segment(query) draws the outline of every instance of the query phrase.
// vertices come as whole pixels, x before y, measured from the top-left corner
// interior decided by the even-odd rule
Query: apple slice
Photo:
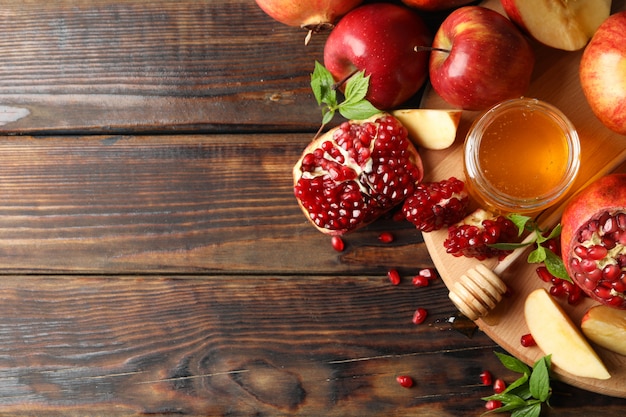
[[[446,149],[454,143],[463,110],[427,109],[404,109],[392,111],[392,115],[398,119],[406,128],[409,136],[417,146],[431,150],[437,150]]]
[[[611,0],[588,0],[566,1],[544,0],[501,0],[502,5],[509,18],[539,42],[551,47],[563,50],[572,51],[581,49],[586,45],[602,22],[609,17],[611,9]]]
[[[622,355],[626,355],[626,310],[622,310],[603,305],[598,305],[591,308],[586,312],[581,321],[581,328],[585,336],[592,342],[611,351]]]
[[[602,361],[583,335],[552,296],[543,288],[539,288],[530,293],[525,300],[524,315],[531,334],[539,347],[546,354],[551,354],[552,364],[575,376],[592,378],[605,380],[611,377]]]

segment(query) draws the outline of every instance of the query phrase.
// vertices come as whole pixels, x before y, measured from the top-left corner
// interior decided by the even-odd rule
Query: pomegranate
[[[562,216],[561,248],[563,261],[569,275],[581,288],[590,297],[604,304],[626,310],[626,174],[611,174],[601,178],[580,192],[567,206]]]
[[[328,28],[332,28],[334,24],[340,17],[360,4],[364,0],[256,0],[257,5],[268,15],[274,19],[284,24],[291,26],[298,26],[314,32]]]
[[[315,139],[306,147],[293,169],[294,193],[302,210],[317,229],[331,235],[341,235],[368,224],[402,202],[423,178],[423,168],[421,158],[408,137],[406,128],[390,114],[379,114],[367,120],[346,122]]]

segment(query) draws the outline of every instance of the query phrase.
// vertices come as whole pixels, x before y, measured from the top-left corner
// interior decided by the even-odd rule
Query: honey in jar
[[[580,162],[580,146],[577,132],[569,120],[554,106],[535,99],[521,98],[500,103],[487,111],[473,123],[466,139],[464,153],[465,171],[469,188],[474,197],[489,208],[501,212],[527,213],[540,211],[557,202],[569,189],[576,177]]]

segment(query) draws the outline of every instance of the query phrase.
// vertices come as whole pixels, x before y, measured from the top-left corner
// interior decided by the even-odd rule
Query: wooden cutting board
[[[578,67],[583,51],[571,52],[561,51],[535,44],[536,62],[531,87],[525,96],[541,99],[560,108],[577,128],[580,137],[582,152],[580,173],[572,193],[579,189],[595,173],[615,158],[626,146],[626,137],[615,134],[601,124],[593,114],[586,101],[581,90],[578,75]],[[537,288],[550,286],[538,278],[535,271],[537,265],[527,264],[523,258],[513,264],[502,277],[513,292],[512,296],[505,298],[486,318],[477,320],[478,327],[510,353],[530,365],[545,354],[537,347],[525,348],[520,345],[520,337],[529,332],[523,317],[523,308],[526,295]],[[462,163],[462,145],[469,126],[479,113],[465,111],[463,115],[456,142],[451,148],[441,151],[422,151],[426,173],[426,180],[438,180],[454,176],[464,178]],[[554,368],[556,375],[565,382],[584,389],[607,395],[626,398],[626,356],[618,355],[597,347],[598,352],[612,376],[609,380],[598,380],[573,376],[561,369]],[[446,253],[442,243],[448,233],[444,230],[424,234],[425,243],[444,282],[450,288],[465,271],[475,266],[479,262],[473,259],[456,258]],[[561,304],[574,322],[579,324],[584,312],[595,303],[588,298],[574,308],[561,299]],[[450,108],[432,89],[427,88],[421,107],[426,108]],[[485,6],[502,12],[499,1],[484,1]],[[626,10],[625,1],[613,1],[613,10]],[[496,261],[488,260],[483,263],[491,269],[496,265]],[[626,170],[622,166],[617,170]]]

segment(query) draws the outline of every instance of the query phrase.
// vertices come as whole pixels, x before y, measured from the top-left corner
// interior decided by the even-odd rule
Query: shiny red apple
[[[442,23],[434,38],[429,67],[430,81],[435,91],[447,102],[456,107],[469,110],[483,110],[503,100],[523,96],[527,90],[532,76],[535,59],[533,50],[529,42],[517,27],[501,14],[493,10],[479,6],[465,6],[452,11]]]
[[[599,120],[610,129],[622,135],[626,135],[626,10],[612,15],[601,24],[585,49],[580,63],[579,74],[583,92],[592,110]]]
[[[420,10],[429,11],[433,11],[450,10],[462,6],[466,5],[475,1],[476,0],[402,0],[402,2],[408,6],[413,7]]]
[[[324,65],[331,73],[336,81],[340,82],[348,78],[356,71],[363,71],[370,76],[369,88],[366,97],[374,106],[382,110],[394,108],[408,100],[423,86],[428,74],[428,52],[416,51],[416,47],[430,46],[432,37],[422,18],[414,11],[406,7],[387,3],[375,3],[358,7],[347,14],[340,20],[327,39],[324,50]]]
[[[363,2],[363,0],[256,0],[257,5],[269,16],[282,23],[291,26],[298,26],[311,29],[326,25],[330,26],[336,22],[338,18],[357,6]]]

